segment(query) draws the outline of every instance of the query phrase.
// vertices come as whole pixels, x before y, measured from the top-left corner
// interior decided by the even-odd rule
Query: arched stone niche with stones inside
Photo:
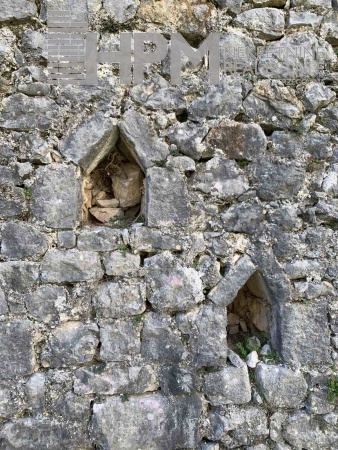
[[[92,225],[107,224],[119,226],[126,226],[142,218],[143,214],[142,200],[144,189],[143,187],[144,177],[142,170],[130,154],[127,156],[120,139],[116,145],[106,157],[93,169],[91,173],[86,175],[83,180],[83,193],[82,222],[94,224]]]
[[[255,336],[260,341],[254,340],[257,346],[270,342],[270,332],[272,324],[272,310],[267,291],[265,287],[262,277],[258,271],[255,271],[239,291],[233,301],[227,307],[227,325],[228,347],[235,352],[239,353],[243,352],[243,348],[248,338]]]

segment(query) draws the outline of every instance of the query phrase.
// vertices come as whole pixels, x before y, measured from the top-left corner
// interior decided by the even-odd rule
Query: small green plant
[[[28,201],[32,199],[32,194],[30,189],[25,187],[24,190],[24,194],[27,201],[28,199]]]
[[[123,243],[122,243],[118,245],[118,250],[120,250],[123,254],[123,256],[126,256],[126,254],[128,247]]]
[[[125,393],[126,394],[122,394],[121,399],[121,400],[123,403],[129,401],[129,395]]]
[[[321,160],[312,156],[308,158],[306,167],[306,171],[310,173],[312,173],[316,170],[317,170],[320,164]]]
[[[278,364],[280,362],[280,358],[278,353],[275,349],[271,349],[271,350],[267,352],[267,355],[261,355],[261,359],[266,363]]]
[[[142,324],[143,316],[142,314],[138,314],[140,315],[136,315],[131,318],[131,321],[134,326],[136,326],[140,324],[141,322]]]
[[[243,160],[236,160],[237,165],[242,168],[246,167],[246,166],[251,162],[245,159],[241,159]]]
[[[111,226],[113,228],[118,228],[122,229],[127,227],[127,223],[125,219],[123,218],[114,218],[109,221],[109,226]]]
[[[257,353],[260,349],[260,347],[252,342],[249,341],[249,337],[245,335],[244,339],[236,344],[236,348],[240,357],[244,360],[248,355],[250,353],[253,351],[257,351]]]
[[[327,394],[327,398],[329,402],[332,402],[338,399],[338,376],[336,375],[335,375],[328,378],[328,382],[327,387],[328,387]]]

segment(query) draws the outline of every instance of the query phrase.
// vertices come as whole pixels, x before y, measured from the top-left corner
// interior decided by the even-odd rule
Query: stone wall
[[[170,86],[168,61],[146,68],[145,83],[134,87],[120,86],[117,67],[100,64],[98,86],[56,86],[47,83],[46,3],[32,0],[0,1],[0,243],[0,449],[135,450],[218,449],[283,450],[333,450],[338,448],[338,312],[337,293],[338,193],[337,84],[338,8],[336,0],[210,0],[87,0],[68,0],[73,11],[89,14],[91,29],[100,33],[100,50],[115,51],[120,31],[180,32],[195,47],[212,31],[222,32],[222,61],[232,62],[238,48],[246,49],[247,62],[254,64],[255,47],[261,46],[257,73],[224,74],[220,86],[209,86],[206,60],[194,68],[185,60],[181,87]],[[271,58],[271,52],[278,47],[317,49],[333,67],[316,80],[313,62],[294,77],[292,56]],[[111,189],[109,177],[125,173],[125,164],[132,164],[136,175],[136,201],[124,201]],[[47,0],[51,10],[66,6],[62,0]]]

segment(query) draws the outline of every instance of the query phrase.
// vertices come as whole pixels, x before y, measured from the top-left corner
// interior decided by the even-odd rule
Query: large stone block
[[[52,332],[48,343],[43,346],[41,357],[42,363],[44,367],[50,367],[55,368],[66,367],[91,362],[96,352],[99,341],[98,334],[99,330],[96,324],[84,324],[80,322],[68,322],[61,325],[54,330]]]
[[[222,159],[224,158],[214,157],[206,163],[201,164],[197,166],[197,170],[193,177],[193,187],[198,190],[229,202],[235,200],[249,188],[248,180],[244,173],[237,165],[234,161]]]
[[[248,403],[251,399],[251,388],[247,366],[243,365],[242,367],[229,366],[217,372],[206,374],[204,380],[203,391],[213,406],[232,404],[239,404],[237,405]]]
[[[17,0],[14,2],[9,2],[5,0],[0,0],[0,22],[7,21],[28,19],[29,18],[37,15],[37,6],[34,0]]]
[[[116,362],[129,360],[131,357],[139,354],[141,345],[140,338],[140,332],[136,325],[133,324],[132,320],[123,320],[115,320],[110,323],[100,324],[100,338],[102,345],[100,351],[100,356],[102,360]]]
[[[46,234],[42,233],[31,225],[25,222],[7,222],[2,231],[1,254],[12,259],[37,258],[43,255],[47,251],[49,244],[49,240]]]
[[[146,209],[147,225],[150,227],[162,227],[183,226],[188,224],[190,216],[190,207],[189,196],[185,178],[182,174],[165,168],[152,168],[147,171],[146,186]]]
[[[183,267],[175,257],[170,252],[165,252],[154,256],[145,260],[146,279],[148,299],[156,311],[182,311],[200,302],[204,299],[202,282],[196,270],[192,268]]]
[[[267,139],[261,127],[256,124],[245,124],[231,120],[219,123],[216,127],[211,129],[206,138],[206,144],[211,146],[216,149],[220,149],[225,154],[227,158],[239,160],[244,159],[249,160],[253,160],[258,156],[262,155],[265,151],[267,146]]]
[[[252,204],[240,203],[230,207],[221,216],[223,227],[226,231],[238,232],[242,233],[253,234],[260,230],[260,225],[264,219],[264,211],[262,206],[258,204]]]
[[[255,372],[256,382],[260,392],[263,395],[269,406],[276,408],[296,408],[300,406],[306,395],[307,391],[307,384],[301,372],[295,372],[285,367],[260,363],[257,366]]]
[[[26,204],[26,199],[24,189],[20,188],[7,184],[3,184],[0,181],[0,219],[10,219],[21,216],[21,214],[25,212]]]
[[[108,251],[117,250],[120,243],[122,242],[121,237],[121,230],[116,229],[112,229],[108,227],[98,227],[100,226],[94,228],[90,227],[82,229],[78,237],[77,242],[77,246],[79,250],[98,251],[106,252]]]
[[[93,297],[93,304],[98,318],[108,319],[109,318],[120,318],[142,314],[146,308],[146,289],[144,283],[135,281],[129,282],[120,281],[122,282],[114,282],[106,283],[99,288]]]
[[[176,329],[168,316],[164,314],[154,313],[149,313],[146,316],[143,326],[141,338],[142,345],[141,348],[141,352],[142,356],[145,360],[160,363],[179,363],[182,359],[185,352],[185,348],[180,338],[181,337],[180,332]]]
[[[98,254],[94,252],[84,251],[82,252],[75,249],[69,250],[51,250],[46,253],[41,264],[41,278],[43,282],[50,283],[59,283],[63,282],[70,283],[74,283],[83,281],[98,280],[103,276],[103,272]]]
[[[2,108],[0,112],[0,129],[4,129],[26,131],[34,130],[37,128],[41,130],[47,130],[56,125],[59,112],[59,107],[54,101],[44,97],[30,97],[20,93],[5,98],[2,102]]]
[[[1,344],[0,349],[0,358],[1,362],[0,369],[0,378],[9,379],[28,375],[32,373],[36,362],[34,348],[34,327],[32,321],[16,319],[9,322],[0,322],[0,340]]]
[[[57,286],[45,285],[47,286],[39,286],[36,290],[25,295],[25,302],[29,315],[34,318],[45,323],[50,324],[57,323],[62,312],[66,307],[66,303],[67,297],[65,287]]]
[[[24,293],[30,290],[33,286],[38,280],[39,274],[39,264],[31,262],[20,262],[12,261],[10,262],[0,263],[0,284],[7,293],[11,291],[18,293]]]
[[[46,224],[46,226],[53,228],[73,228],[79,219],[81,210],[81,188],[80,183],[76,169],[72,166],[54,163],[37,169],[35,182],[32,188],[31,209],[33,216],[36,221],[40,221]]]
[[[152,128],[147,118],[138,112],[131,109],[125,113],[120,125],[121,138],[127,149],[144,171],[148,168],[166,159],[169,154],[169,148],[165,143],[160,142],[155,132]]]
[[[124,23],[129,20],[133,18],[135,15],[140,2],[139,0],[120,0],[118,3],[113,0],[103,0],[103,6],[109,15],[113,17],[114,22],[120,23]]]
[[[234,23],[244,27],[248,30],[255,33],[256,36],[262,39],[269,40],[274,40],[284,36],[285,20],[284,12],[276,8],[268,8],[260,8],[259,12],[255,9],[251,9],[243,12],[236,16]]]
[[[327,311],[327,305],[315,303],[310,305],[295,303],[286,305],[282,308],[281,315],[281,351],[282,357],[285,363],[297,366],[304,364],[316,364],[325,363],[330,361],[330,334],[328,326]]]
[[[152,394],[145,396],[131,397],[125,402],[118,397],[110,398],[101,403],[94,403],[93,416],[91,427],[91,434],[95,444],[107,450],[124,450],[128,449],[149,450],[169,450],[182,448],[196,448],[200,440],[198,432],[198,422],[201,412],[201,399],[196,395],[175,397],[171,398],[162,396],[158,394]]]
[[[79,165],[83,170],[85,174],[89,174],[113,149],[118,139],[119,135],[118,127],[113,119],[105,117],[104,113],[100,112],[96,112],[91,117],[87,118],[66,136],[60,143],[60,151],[65,157]]]
[[[105,269],[106,275],[121,276],[129,276],[135,274],[138,270],[140,266],[140,256],[128,252],[120,251],[116,251],[109,253],[103,258],[103,262]]]

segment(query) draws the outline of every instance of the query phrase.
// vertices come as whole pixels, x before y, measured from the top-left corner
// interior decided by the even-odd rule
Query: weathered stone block
[[[103,276],[100,259],[97,253],[86,251],[79,251],[75,249],[69,250],[51,250],[47,252],[43,259],[41,266],[41,280],[47,283],[62,283],[60,282],[74,283],[83,281],[98,280]]]
[[[33,372],[35,364],[34,341],[34,327],[32,321],[16,319],[9,322],[0,322],[0,339],[1,343],[0,350],[0,358],[2,362],[0,366],[0,378],[9,379],[17,377],[29,375]]]
[[[268,365],[261,363],[256,366],[255,372],[256,382],[260,392],[263,395],[269,406],[276,408],[296,408],[300,406],[306,395],[307,391],[307,384],[303,376],[300,372],[295,372],[285,367],[272,365]]]
[[[108,319],[109,318],[121,318],[141,314],[146,310],[146,289],[144,283],[132,281],[134,282],[127,282],[107,283],[101,286],[93,296],[93,304],[98,318]]]
[[[38,168],[36,172],[36,179],[32,188],[31,209],[33,216],[36,221],[41,221],[51,228],[73,228],[79,219],[81,210],[81,190],[80,183],[75,167],[64,164],[53,163],[47,166]]]
[[[179,331],[173,327],[175,326],[167,315],[155,313],[148,313],[144,321],[141,338],[142,343],[141,350],[142,357],[147,361],[151,361],[159,363],[179,363],[182,359],[185,352],[185,348],[181,341]]]
[[[266,7],[259,10],[251,9],[236,16],[234,23],[235,23],[244,27],[248,30],[255,33],[259,38],[267,40],[274,40],[282,37],[284,33],[285,21],[284,12],[278,9]]]
[[[0,183],[0,219],[11,219],[20,216],[25,210],[26,203],[26,199],[24,189]]]
[[[38,263],[28,262],[14,262],[10,262],[0,263],[0,283],[5,291],[7,292],[11,291],[19,293],[24,293],[31,289],[38,279],[39,275],[39,267]]]
[[[185,155],[190,157],[195,160],[199,160],[203,157],[213,156],[213,150],[205,145],[204,139],[210,129],[205,125],[199,124],[189,121],[177,124],[176,124],[169,128],[168,133],[168,138],[169,142],[177,146],[178,150]]]
[[[160,384],[161,390],[165,396],[170,394],[175,395],[188,394],[192,394],[197,391],[197,379],[195,371],[195,368],[190,368],[180,367],[177,365],[170,366],[165,366],[161,367],[159,375]]]
[[[89,368],[80,368],[75,372],[74,391],[77,395],[101,394],[102,395],[127,394],[140,394],[149,391],[154,391],[158,389],[158,384],[155,372],[150,365],[140,366],[124,367],[117,364],[110,364],[102,370],[100,366]]]
[[[89,174],[113,149],[118,139],[119,135],[118,127],[113,119],[105,117],[104,113],[100,112],[96,112],[91,116],[87,118],[68,134],[60,144],[60,151],[65,157],[79,165],[83,170],[85,174]]]
[[[205,141],[207,145],[209,145],[216,149],[220,149],[225,154],[227,158],[232,159],[240,160],[244,159],[249,160],[253,160],[258,156],[262,155],[265,151],[267,146],[267,140],[263,131],[259,125],[255,124],[245,124],[233,121],[226,121],[218,124],[217,127],[211,129],[207,136]]]
[[[113,17],[114,22],[120,23],[124,23],[129,20],[133,18],[135,15],[140,2],[139,0],[120,0],[118,3],[113,0],[103,0],[103,6],[109,15]]]
[[[91,434],[95,444],[109,450],[125,450],[131,448],[136,448],[140,450],[148,450],[153,449],[170,450],[174,448],[196,448],[200,440],[198,432],[198,422],[201,411],[201,399],[196,395],[168,398],[155,393],[146,396],[130,397],[128,401],[124,402],[118,397],[108,399],[101,403],[94,403],[94,412],[91,427]],[[114,433],[110,432],[114,428]]]
[[[28,131],[36,129],[45,130],[52,128],[56,125],[59,112],[59,107],[54,101],[44,97],[30,97],[23,94],[15,94],[5,98],[2,102],[2,109],[0,113],[0,129]]]
[[[99,330],[96,324],[84,324],[80,322],[68,322],[61,325],[54,330],[52,332],[48,343],[43,346],[41,358],[44,367],[59,368],[91,362],[95,353],[99,342],[98,335]]]
[[[231,268],[221,281],[210,291],[208,298],[214,303],[219,306],[226,306],[232,302],[235,298],[238,292],[244,285],[257,269],[255,265],[251,260],[249,256],[245,255],[238,261],[235,267]]]
[[[190,207],[189,196],[185,178],[181,173],[164,168],[152,168],[147,171],[146,186],[146,209],[147,225],[150,227],[162,227],[183,226],[188,224],[190,216]]]
[[[49,240],[46,235],[35,228],[31,225],[24,222],[7,222],[2,231],[2,235],[1,254],[12,259],[24,259],[28,257],[37,258],[41,256],[48,250]]]
[[[115,251],[108,254],[103,258],[103,262],[105,269],[107,275],[119,276],[123,276],[125,277],[134,273],[137,272],[140,266],[140,256],[127,252],[119,251]]]
[[[130,240],[131,246],[138,251],[145,252],[156,252],[166,250],[177,251],[182,249],[182,239],[176,234],[172,234],[170,229],[168,230],[160,229],[162,230],[152,229],[145,227],[138,227],[131,231]]]
[[[36,4],[34,0],[18,0],[14,2],[8,2],[4,0],[0,0],[0,22],[6,21],[27,19],[33,16],[37,16],[37,8]]]
[[[223,226],[226,231],[239,232],[253,234],[259,230],[260,225],[264,219],[263,207],[259,204],[255,204],[251,205],[243,203],[239,203],[238,205],[231,206],[226,212],[221,215],[222,222]]]
[[[116,320],[111,323],[101,324],[100,327],[100,338],[102,345],[100,351],[100,357],[105,361],[127,361],[132,356],[139,354],[141,345],[140,338],[140,332],[131,320]]]
[[[229,366],[217,372],[206,374],[204,380],[203,391],[213,406],[232,404],[239,404],[237,405],[248,403],[251,399],[251,388],[247,366],[238,367]]]
[[[249,187],[248,180],[244,173],[237,165],[234,161],[222,159],[224,158],[214,157],[206,163],[200,164],[197,166],[197,170],[193,177],[193,187],[196,189],[226,201],[231,201],[237,198],[245,192]]]
[[[56,323],[59,319],[60,314],[66,307],[66,290],[60,286],[47,286],[39,286],[36,291],[25,294],[25,302],[29,315],[40,321],[50,324]]]
[[[145,260],[146,276],[148,299],[156,311],[182,311],[200,302],[204,299],[202,282],[196,270],[191,268],[183,267],[173,255],[169,252],[165,252],[154,256]]]
[[[285,305],[282,310],[281,321],[281,351],[282,357],[285,363],[297,366],[304,364],[318,364],[328,362],[330,359],[329,351],[330,341],[330,336],[327,318],[327,308],[325,304],[316,304],[306,305],[298,303]]]
[[[108,251],[117,250],[118,246],[121,242],[121,230],[113,229],[106,227],[96,227],[94,228],[84,228],[80,233],[78,237],[78,241],[77,246],[79,250],[98,251]]]
[[[311,82],[306,87],[304,94],[304,103],[306,108],[313,112],[314,112],[320,108],[325,107],[336,98],[336,93],[321,83]]]
[[[131,109],[126,112],[120,125],[121,138],[127,149],[144,171],[158,162],[165,160],[169,153],[169,147],[165,144],[159,141],[157,135],[151,127],[146,116],[141,115],[140,113]]]

